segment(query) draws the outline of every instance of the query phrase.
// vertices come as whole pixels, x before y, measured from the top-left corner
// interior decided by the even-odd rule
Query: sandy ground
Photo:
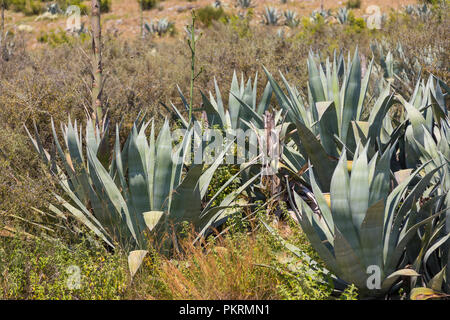
[[[140,34],[140,26],[139,5],[137,0],[112,0],[112,8],[110,12],[102,15],[103,33],[114,33],[119,34],[124,37],[134,37]],[[28,45],[32,48],[41,46],[37,40],[38,35],[44,32],[66,28],[67,17],[61,15],[56,19],[37,20],[37,16],[33,16],[27,17],[20,13],[16,13],[11,11],[6,11],[6,28],[25,33]],[[192,2],[180,0],[166,0],[160,2],[158,8],[144,12],[144,21],[150,21],[153,19],[167,18],[174,23],[178,31],[182,31],[184,26],[190,22],[190,10],[212,4],[215,0],[197,0]],[[294,11],[300,16],[308,15],[314,10],[320,8],[322,0],[288,0],[286,4],[282,4],[280,0],[252,0],[255,6],[254,11],[256,16],[253,22],[257,23],[261,20],[260,16],[266,6],[270,6],[275,7],[282,11],[289,9]],[[372,5],[380,6],[381,12],[387,12],[392,9],[399,9],[404,5],[418,2],[414,0],[362,0],[362,5],[360,9],[354,10],[356,15],[361,16],[367,13],[367,8]],[[345,5],[345,1],[327,0],[323,0],[324,9],[336,9]],[[221,0],[222,7],[228,12],[237,12],[241,9],[235,7],[236,0]],[[89,20],[87,16],[82,16],[80,20],[89,26]],[[86,5],[90,5],[89,1],[85,1]]]

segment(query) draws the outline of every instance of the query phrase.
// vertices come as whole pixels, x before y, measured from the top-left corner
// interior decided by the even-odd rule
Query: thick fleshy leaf
[[[329,191],[330,185],[330,178],[333,174],[334,166],[333,162],[329,159],[328,155],[320,143],[311,131],[302,124],[301,122],[297,121],[297,132],[300,139],[302,143],[302,147],[305,149],[307,156],[313,167],[314,173],[317,178],[320,185],[322,191],[325,192]]]
[[[361,226],[360,233],[361,244],[364,255],[366,266],[374,265],[378,266],[383,271],[383,233],[384,211],[384,201],[381,199],[367,209],[367,212]]]
[[[155,169],[153,188],[153,200],[154,204],[152,209],[157,211],[163,209],[167,203],[170,191],[170,184],[172,173],[173,164],[172,161],[172,143],[169,126],[167,120],[160,132],[156,142]]]
[[[361,70],[360,61],[359,57],[358,50],[356,50],[354,56],[349,72],[349,75],[345,87],[344,99],[343,103],[342,114],[341,133],[340,137],[345,143],[347,138],[347,133],[352,119],[353,120],[357,120],[356,117],[358,110],[358,105],[360,97],[361,91]]]
[[[142,264],[143,261],[148,251],[144,250],[134,250],[136,251],[131,251],[128,256],[128,261],[131,277],[132,279]]]
[[[355,252],[356,252],[359,257],[360,247],[358,235],[352,218],[350,202],[350,184],[348,172],[346,166],[346,157],[344,152],[333,174],[331,181],[330,191],[331,195],[331,210],[335,224],[335,229],[337,228],[348,241]]]
[[[336,260],[338,266],[341,273],[337,275],[344,280],[349,283],[354,283],[357,287],[361,288],[365,288],[366,286],[367,275],[365,271],[364,264],[360,259],[350,243],[346,239],[336,227],[335,234],[334,245]]]
[[[359,232],[362,223],[365,217],[369,204],[369,182],[367,158],[367,149],[364,149],[361,155],[355,160],[353,162],[350,180],[349,201],[352,219],[357,231]],[[332,202],[333,200],[333,194],[332,192]]]
[[[143,215],[144,220],[147,227],[149,231],[153,231],[154,229],[160,221],[161,217],[165,214],[164,213],[163,211],[150,211],[148,212],[144,212]]]

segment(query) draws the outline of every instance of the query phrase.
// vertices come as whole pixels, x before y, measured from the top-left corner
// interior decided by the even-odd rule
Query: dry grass
[[[184,253],[174,260],[167,260],[162,264],[161,279],[166,285],[172,299],[194,299],[198,300],[221,299],[233,300],[238,299],[276,299],[280,297],[276,290],[280,279],[277,273],[262,267],[257,264],[270,264],[272,259],[269,250],[258,244],[253,237],[242,238],[241,243],[227,239],[221,239],[218,244],[206,251],[201,246],[195,246],[188,242],[183,245]]]

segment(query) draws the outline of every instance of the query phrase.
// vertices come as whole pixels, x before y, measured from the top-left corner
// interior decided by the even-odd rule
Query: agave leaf
[[[390,149],[388,148],[381,156],[379,160],[376,162],[374,171],[373,175],[370,179],[369,207],[370,206],[381,199],[386,200],[390,190],[390,175],[391,177],[390,163],[392,155],[394,148]]]
[[[184,128],[188,128],[189,124],[187,120],[184,118],[182,114],[171,101],[170,103],[172,108],[175,112],[177,116]],[[170,110],[167,106],[167,105],[162,102],[160,102],[160,103],[164,108],[170,112]]]
[[[385,266],[386,273],[391,273],[396,267],[404,251],[406,246],[409,242],[415,235],[416,232],[419,227],[427,223],[442,213],[437,213],[423,220],[407,230],[405,234],[402,238],[398,240],[397,244],[394,243],[389,249],[390,254],[387,256]]]
[[[387,277],[386,277],[382,283],[381,287],[383,291],[385,291],[389,290],[392,286],[398,279],[401,276],[416,277],[421,275],[412,269],[401,269],[392,273]]]
[[[426,267],[426,263],[428,262],[429,258],[433,252],[442,246],[447,242],[450,237],[450,233],[448,233],[437,241],[431,246],[427,250],[425,254],[423,260],[424,265],[425,263],[425,269]]]
[[[137,231],[128,209],[127,205],[116,185],[106,170],[101,164],[94,154],[88,148],[88,161],[89,163],[91,176],[98,189],[101,189],[103,193],[103,199],[107,200],[112,227],[116,227],[122,230],[118,232],[126,232],[124,228],[121,228],[121,223],[116,221],[124,220],[125,221],[129,231],[135,240],[137,241],[136,231]]]
[[[357,120],[360,120],[362,112],[362,108],[364,103],[367,92],[369,80],[373,66],[374,58],[372,58],[372,59],[362,81],[360,93],[357,110],[356,117]]]
[[[220,91],[215,78],[214,79],[214,83],[217,100],[217,110],[219,114],[221,119],[224,119],[225,115],[223,103]],[[223,123],[223,120],[222,121]]]
[[[381,199],[367,209],[366,215],[362,223],[360,231],[361,246],[364,253],[366,267],[373,265],[379,266],[382,271],[383,269],[383,233],[384,211],[384,201]]]
[[[129,269],[130,271],[131,277],[132,279],[142,264],[143,261],[148,251],[144,250],[134,250],[129,253],[128,258]]]
[[[307,156],[309,160],[313,166],[314,173],[317,178],[320,185],[322,191],[327,192],[330,187],[330,176],[332,176],[334,169],[334,165],[330,159],[322,146],[311,131],[302,124],[302,123],[298,121],[296,122],[297,128],[297,132],[299,137],[306,152]]]
[[[221,117],[219,112],[211,103],[201,91],[201,93],[203,105],[203,107],[205,110],[208,121],[208,125],[212,127],[216,125],[219,125],[222,129],[225,125],[226,124],[223,122],[223,118]]]
[[[172,143],[168,121],[166,120],[160,132],[156,142],[155,164],[153,186],[153,210],[161,210],[168,199],[171,188],[169,181],[171,181],[172,171],[173,166],[172,159]]]
[[[243,184],[237,189],[227,195],[217,207],[211,207],[212,199],[210,201],[202,211],[200,217],[203,221],[207,221],[199,233],[199,234],[195,240],[195,242],[208,231],[208,230],[224,212],[225,210],[230,208],[230,206],[242,192],[258,178],[260,177],[260,173],[258,173]],[[232,181],[233,177],[228,180],[228,182]],[[220,190],[216,195],[219,195]]]
[[[231,124],[232,128],[238,128],[238,122],[240,110],[240,104],[235,97],[235,95],[240,96],[242,96],[241,95],[238,82],[236,75],[234,71],[230,90],[228,105],[229,105],[229,111],[231,119]]]
[[[330,208],[324,195],[320,190],[315,179],[313,172],[311,170],[310,175],[310,180],[312,188],[313,193],[319,207],[320,211],[323,216],[331,234],[334,236],[334,228],[335,230],[334,222]]]
[[[264,127],[264,123],[263,119],[257,112],[252,109],[252,107],[238,97],[233,93],[231,93],[240,104],[243,108],[242,107],[242,111],[244,111],[239,119],[239,120],[243,121],[241,120],[251,121],[258,125],[259,128]]]
[[[145,136],[137,133],[136,127],[133,127],[132,132],[132,136],[128,150],[128,176],[130,200],[135,212],[136,222],[138,227],[139,233],[145,228],[143,213],[151,210],[150,205],[147,176],[147,167],[145,161],[148,147]]]
[[[349,201],[350,197],[350,184],[348,172],[346,166],[346,157],[344,152],[341,157],[332,177],[330,190],[331,196],[331,211],[334,218],[335,225],[335,229],[337,228],[345,236],[355,252],[360,256],[360,246],[357,231],[353,221],[350,203]]]
[[[334,135],[338,133],[338,120],[337,115],[336,108],[333,101],[327,101],[325,102],[319,102],[315,104],[318,112],[319,120],[320,136],[321,142],[324,148],[329,155],[336,157],[338,156],[336,145],[334,142]]]
[[[441,291],[443,283],[445,272],[445,266],[444,268],[430,280],[429,285],[430,288],[435,291]]]
[[[437,125],[439,126],[442,120],[443,121],[448,123],[449,119],[448,118],[448,113],[445,102],[445,96],[444,96],[440,87],[439,82],[437,82],[436,89],[434,90],[430,90],[431,92],[431,96],[433,104],[432,105],[433,114],[436,120]]]
[[[337,274],[344,280],[349,283],[354,283],[358,287],[363,289],[366,285],[367,275],[365,272],[364,264],[363,263],[358,256],[359,256],[355,251],[352,246],[341,233],[338,228],[335,228],[334,251],[335,251],[336,261],[337,264],[341,273]]]
[[[310,51],[307,62],[309,78],[309,88],[310,86],[312,96],[315,102],[325,101],[326,99],[324,92],[323,83],[321,79],[319,71],[315,62],[311,51]],[[320,64],[319,67],[320,69]]]
[[[391,235],[391,231],[393,228],[394,214],[395,210],[399,205],[405,192],[406,192],[408,186],[411,181],[427,164],[424,164],[414,171],[409,177],[396,187],[394,189],[389,195],[386,202],[386,207],[384,227],[384,235],[385,239],[384,252],[384,259],[386,260],[389,250],[393,247],[395,242],[396,242]],[[393,231],[395,231],[397,236],[400,231],[394,229]]]
[[[392,95],[390,95],[390,90],[387,86],[382,92],[376,101],[373,108],[370,113],[368,121],[369,123],[369,130],[367,136],[369,138],[373,141],[377,141],[377,139],[380,135],[380,131],[383,125],[383,121],[386,117],[389,110],[393,103]]]
[[[333,248],[328,240],[320,238],[316,228],[312,224],[312,216],[314,214],[307,204],[294,192],[294,198],[295,204],[294,211],[301,226],[303,230],[307,236],[315,250],[317,251],[328,267],[331,270],[338,275],[340,270],[336,262],[334,249]],[[325,242],[329,242],[327,246]],[[334,238],[332,241],[334,242]]]
[[[265,89],[262,96],[259,104],[257,108],[257,113],[261,116],[263,115],[265,111],[269,108],[272,95],[272,88],[270,84],[270,82],[267,82]],[[256,89],[256,84],[255,87]],[[255,96],[256,98],[256,93]]]
[[[298,118],[294,108],[293,110],[291,103],[288,98],[274,79],[267,69],[263,66],[263,68],[268,78],[270,85],[274,92],[280,107],[281,108],[288,111],[288,113],[287,117],[290,122],[295,122],[296,118]],[[305,121],[302,119],[296,119],[299,121]]]
[[[144,212],[143,215],[145,223],[147,227],[150,231],[153,231],[154,229],[160,221],[162,216],[164,215],[164,212],[162,211],[150,211],[148,212]]]
[[[361,70],[360,61],[358,53],[358,50],[356,50],[354,56],[349,72],[349,75],[345,87],[344,99],[343,103],[342,114],[341,133],[340,137],[345,143],[347,139],[347,133],[350,123],[351,119],[357,120],[356,117],[358,110],[358,106],[359,100],[361,93]]]
[[[349,201],[351,212],[351,216],[354,224],[358,233],[360,229],[368,208],[369,204],[369,178],[368,174],[367,153],[367,149],[365,148],[361,155],[357,158],[353,162],[350,180]],[[334,196],[333,192],[331,196]]]
[[[288,92],[289,96],[289,101],[290,109],[285,109],[286,111],[291,112],[292,118],[293,119],[297,119],[301,121],[309,126],[310,121],[309,120],[307,114],[307,110],[306,110],[301,97],[298,93],[295,88],[290,85],[282,73],[280,71],[280,75]]]
[[[76,208],[60,197],[56,195],[55,194],[56,197],[67,210],[78,220],[85,225],[104,241],[113,248],[115,247],[108,238],[110,237],[107,234],[104,230],[105,229],[101,230],[88,219],[85,214]],[[52,210],[51,206],[49,210]]]
[[[169,214],[169,219],[176,224],[185,221],[192,221],[194,225],[198,225],[200,219],[201,203],[201,198],[199,184],[199,180],[202,173],[202,165],[193,165],[189,170],[181,184],[176,187],[172,196],[172,203]]]
[[[414,288],[411,290],[410,297],[411,300],[426,300],[434,298],[442,298],[446,296],[446,295],[435,291],[429,288],[421,287],[417,288]]]

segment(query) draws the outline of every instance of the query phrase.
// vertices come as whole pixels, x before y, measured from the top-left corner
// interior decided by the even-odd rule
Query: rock
[[[20,31],[27,32],[31,32],[33,31],[33,27],[32,27],[28,25],[27,25],[22,24],[18,25],[17,29]]]
[[[192,5],[187,5],[185,6],[176,6],[175,8],[178,13],[184,12],[185,11],[193,9],[195,7]]]

